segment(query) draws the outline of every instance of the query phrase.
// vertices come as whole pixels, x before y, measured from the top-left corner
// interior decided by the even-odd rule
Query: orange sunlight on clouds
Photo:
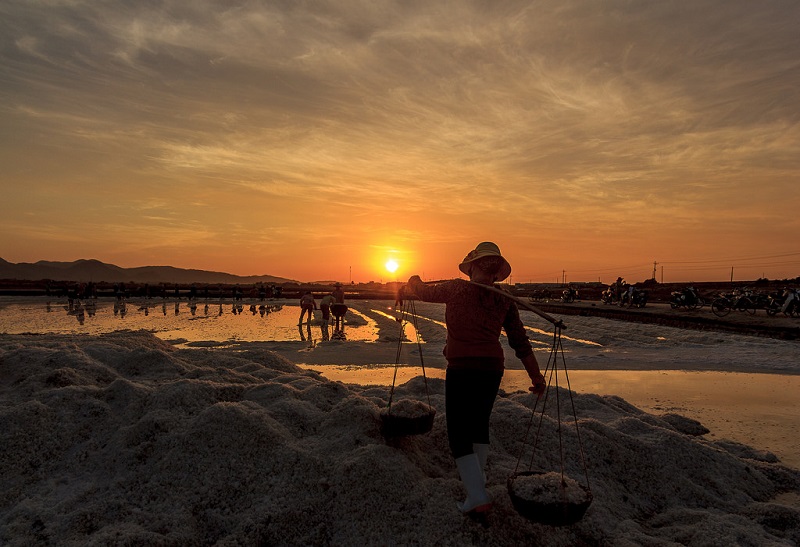
[[[429,280],[459,276],[457,264],[479,241],[496,241],[513,266],[512,282],[641,280],[694,281],[729,279],[783,278],[800,276],[800,193],[800,115],[795,98],[800,82],[800,42],[791,21],[800,20],[800,4],[718,0],[702,3],[560,2],[531,9],[529,1],[471,4],[385,2],[379,10],[344,0],[319,13],[307,6],[264,3],[172,6],[168,11],[148,3],[2,3],[0,9],[5,41],[0,52],[2,199],[0,203],[0,258],[13,262],[94,258],[124,267],[168,265],[249,275],[269,274],[298,280],[385,281],[418,274]],[[389,258],[399,264],[393,273],[386,269]]]

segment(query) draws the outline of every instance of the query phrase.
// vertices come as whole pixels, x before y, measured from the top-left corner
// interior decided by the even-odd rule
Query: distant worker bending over
[[[315,299],[310,291],[306,291],[303,295],[300,300],[301,313],[298,325],[302,325],[304,316],[307,312],[308,316],[307,322],[310,323],[313,318],[313,311],[317,308]]]
[[[327,295],[323,296],[320,302],[320,309],[322,312],[322,320],[326,322],[330,321],[330,315],[331,305],[335,303],[335,298],[332,293]]]

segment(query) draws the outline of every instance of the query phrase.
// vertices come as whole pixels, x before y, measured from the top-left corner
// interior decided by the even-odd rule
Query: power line
[[[800,252],[796,252],[794,253],[789,253],[774,255],[768,255],[756,257],[727,258],[690,261],[662,261],[661,264],[698,264],[705,263],[724,262],[729,264],[733,262],[752,260],[759,260],[777,258],[781,258],[793,256],[800,256]]]
[[[800,252],[772,255],[767,255],[756,257],[726,258],[691,261],[671,261],[663,260],[658,262],[659,265],[699,264],[709,264],[720,263],[726,266],[737,265],[742,261],[800,256]],[[616,271],[630,270],[642,268],[646,268],[650,272],[653,262],[622,266],[612,266],[590,269],[570,269],[567,271],[574,274],[599,273],[612,273]],[[763,266],[775,265],[775,266],[796,264],[800,262],[796,261],[790,261],[788,262],[781,262],[759,263],[758,266],[765,265]],[[545,272],[531,277],[552,277],[561,276],[562,271]],[[526,274],[521,277],[529,277]]]
[[[576,275],[583,277],[589,276],[593,277],[608,274],[627,276],[636,273],[651,275],[655,265],[661,265],[663,278],[664,265],[676,267],[678,270],[687,272],[714,270],[733,267],[744,268],[759,268],[800,266],[800,260],[772,260],[768,262],[755,262],[764,260],[794,257],[800,257],[800,252],[778,254],[733,258],[725,258],[683,261],[660,261],[622,266],[608,266],[591,269],[569,269],[535,274],[515,272],[515,277],[519,280],[526,279],[531,281],[536,280],[553,280],[562,281],[569,273],[574,280]]]
[[[759,263],[755,264],[732,264],[739,268],[755,268],[770,267],[783,266],[800,265],[800,261],[794,261],[792,262]],[[682,271],[713,270],[732,267],[730,262],[728,263],[722,263],[715,265],[710,265],[695,267],[683,267],[679,269]]]

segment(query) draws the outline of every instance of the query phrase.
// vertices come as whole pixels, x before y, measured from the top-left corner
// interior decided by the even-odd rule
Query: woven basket
[[[532,521],[553,526],[563,526],[573,524],[581,520],[593,499],[592,493],[586,487],[579,485],[584,494],[580,502],[561,501],[547,502],[526,499],[515,491],[514,482],[516,478],[525,476],[544,475],[542,471],[530,471],[519,473],[510,477],[507,482],[508,491],[514,507],[519,514]]]
[[[400,416],[386,412],[381,414],[381,432],[384,437],[389,438],[425,434],[432,430],[436,410],[432,406],[429,412],[412,417]]]

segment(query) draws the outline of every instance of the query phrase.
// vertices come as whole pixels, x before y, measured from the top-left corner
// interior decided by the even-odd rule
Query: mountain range
[[[298,283],[294,280],[270,275],[252,276],[241,276],[220,272],[177,268],[169,266],[149,266],[130,268],[123,268],[92,259],[84,259],[68,262],[39,261],[35,263],[12,263],[0,258],[0,279],[69,281],[74,282],[103,282],[148,283],[152,284],[165,283],[189,284],[193,283],[224,284],[287,283]]]

